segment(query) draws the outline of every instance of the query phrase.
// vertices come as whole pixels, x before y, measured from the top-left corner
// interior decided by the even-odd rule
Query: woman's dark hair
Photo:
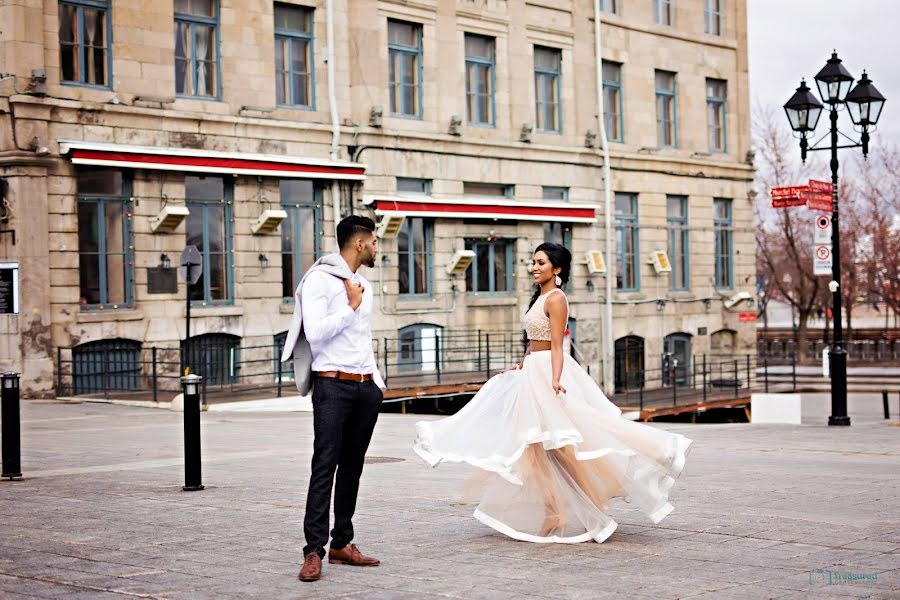
[[[571,263],[571,253],[566,247],[559,244],[548,242],[544,242],[537,247],[534,252],[542,251],[547,255],[554,268],[560,268],[559,276],[563,286],[567,283],[570,275]],[[528,305],[528,310],[532,307],[541,294],[541,287],[536,284],[534,293]],[[527,332],[523,332],[522,344],[526,349],[528,344]]]
[[[547,255],[554,268],[560,268],[559,276],[562,282],[561,288],[568,282],[570,276],[571,262],[571,253],[566,247],[559,244],[548,242],[544,242],[535,249],[534,253],[541,251]],[[541,291],[540,286],[536,286],[536,289],[530,301],[528,308],[530,309],[540,295]]]

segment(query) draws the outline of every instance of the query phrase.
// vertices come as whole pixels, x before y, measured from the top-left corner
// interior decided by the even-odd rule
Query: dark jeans
[[[383,395],[374,382],[357,382],[327,378],[315,378],[312,396],[314,418],[314,446],[304,522],[304,531],[307,544],[304,548],[304,555],[314,551],[324,558],[328,535],[332,486],[335,493],[334,507],[335,521],[331,534],[331,547],[339,549],[351,542],[354,535],[352,523],[364,459],[377,419]]]

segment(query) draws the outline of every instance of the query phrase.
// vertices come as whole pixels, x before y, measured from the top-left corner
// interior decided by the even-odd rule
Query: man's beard
[[[375,256],[371,256],[362,262],[364,265],[370,268],[374,268],[375,264]]]

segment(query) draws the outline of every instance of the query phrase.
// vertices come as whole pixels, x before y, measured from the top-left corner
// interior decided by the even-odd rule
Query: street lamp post
[[[847,413],[847,355],[843,340],[842,313],[838,186],[838,149],[861,147],[864,157],[868,155],[869,128],[876,125],[885,101],[864,72],[856,87],[850,90],[854,78],[845,68],[835,52],[814,78],[823,101],[829,105],[830,128],[827,145],[822,144],[826,136],[810,146],[806,137],[814,131],[824,106],[816,98],[803,80],[795,93],[784,106],[791,128],[800,134],[801,159],[805,162],[808,151],[830,150],[831,156],[830,164],[832,180],[832,280],[829,284],[833,303],[832,311],[833,331],[831,355],[831,395],[832,405],[829,426],[850,426],[850,419]],[[846,105],[852,121],[861,133],[860,142],[856,143],[838,130],[838,111],[842,105]],[[839,134],[853,143],[839,145]]]

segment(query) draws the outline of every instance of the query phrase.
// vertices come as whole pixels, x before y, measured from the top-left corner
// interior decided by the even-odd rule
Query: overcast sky
[[[788,124],[781,107],[790,97],[804,76],[815,91],[813,77],[825,64],[835,49],[850,73],[858,80],[865,69],[877,88],[887,99],[875,136],[882,142],[900,146],[900,20],[900,0],[748,0],[749,28],[750,93],[753,105],[775,106],[787,129]],[[846,114],[841,114],[839,122],[842,131],[852,132],[852,124]],[[816,131],[817,136],[825,133],[828,118],[823,114]]]

